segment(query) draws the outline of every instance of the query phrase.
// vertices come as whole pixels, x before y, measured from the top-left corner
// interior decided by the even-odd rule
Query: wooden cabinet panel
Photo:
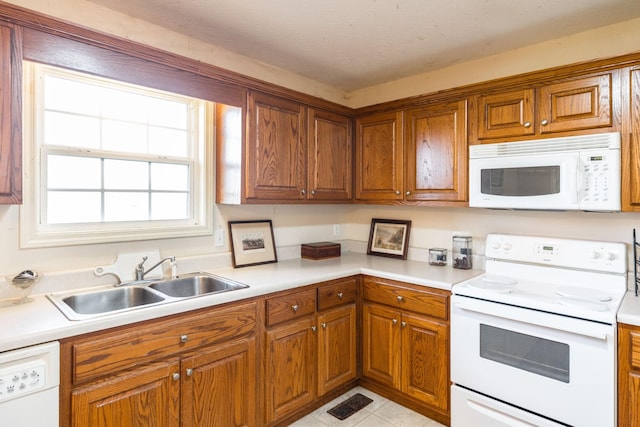
[[[307,318],[279,326],[267,331],[266,338],[266,403],[267,421],[272,422],[312,402],[316,396],[315,370],[316,358],[315,332],[311,329],[315,326],[313,317]]]
[[[105,332],[76,340],[72,344],[74,367],[72,378],[73,384],[77,384],[154,360],[201,346],[214,343],[253,332],[256,326],[256,303],[252,302],[223,308],[213,308],[196,313],[170,318],[165,321],[157,321],[145,326],[136,325],[117,329],[111,332]]]
[[[439,201],[467,201],[467,147],[466,124],[466,101],[460,101],[406,111],[405,150],[406,157],[405,164],[405,200],[410,201],[430,200]]]
[[[401,360],[398,355],[401,337],[399,328],[400,312],[396,310],[392,310],[378,305],[365,303],[363,307],[363,335],[362,339],[363,353],[363,376],[367,377],[393,388],[400,389],[401,382],[400,367]]]
[[[100,381],[73,391],[71,398],[72,412],[71,427],[138,427],[143,426],[166,427],[178,427],[180,423],[179,415],[180,407],[180,365],[176,358],[151,364],[134,371],[126,371],[105,381]]]
[[[447,324],[433,321],[417,316],[404,314],[402,320],[402,364],[403,392],[410,396],[439,409],[444,412],[448,411],[449,401],[449,370],[448,355],[449,347],[448,328]]]
[[[318,310],[323,310],[355,302],[356,298],[356,283],[357,279],[353,277],[343,279],[339,279],[329,284],[318,287]]]
[[[485,139],[511,137],[532,135],[536,132],[533,125],[534,119],[534,89],[524,89],[513,91],[489,95],[479,96],[477,101],[478,127],[478,139]]]
[[[354,303],[349,305],[331,310],[318,316],[319,331],[318,336],[318,395],[321,396],[355,378],[357,374],[356,363],[356,307]]]
[[[630,100],[629,104],[630,120],[630,141],[627,149],[623,144],[622,151],[623,178],[622,195],[623,209],[628,210],[634,209],[636,210],[640,209],[640,68],[635,68],[630,70]]]
[[[640,427],[640,411],[638,411],[640,403],[640,327],[618,323],[618,427]]]
[[[250,92],[248,96],[248,125],[246,163],[246,199],[279,200],[277,199],[305,199],[306,168],[305,170],[306,152],[304,106],[295,102],[262,93]]]
[[[242,427],[256,425],[256,340],[252,337],[217,346],[205,348],[182,358],[181,366],[183,378],[181,421],[183,426],[198,427]]]
[[[403,131],[402,112],[392,112],[363,117],[356,120],[356,172],[355,176],[356,182],[356,199],[363,200],[403,200]]]
[[[611,108],[612,98],[612,77],[610,73],[598,76],[587,77],[544,86],[540,88],[540,134],[612,126]]]
[[[21,104],[22,90],[22,53],[21,28],[9,25],[0,24],[0,137],[0,204],[22,204],[22,108]]]
[[[309,199],[316,200],[350,200],[352,196],[352,179],[353,149],[351,125],[351,119],[345,116],[314,109],[309,109],[308,118],[309,127],[308,144],[308,159],[307,163],[308,175],[307,183],[308,187],[306,191]]]
[[[267,299],[266,305],[267,325],[270,326],[287,321],[303,317],[315,313],[316,307],[316,289],[308,289],[306,290],[284,295]]]

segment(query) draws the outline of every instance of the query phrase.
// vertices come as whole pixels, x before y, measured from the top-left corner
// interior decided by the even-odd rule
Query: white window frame
[[[45,172],[42,157],[42,97],[37,96],[36,88],[42,93],[41,72],[45,70],[63,75],[87,76],[83,74],[24,61],[23,66],[23,123],[24,189],[23,204],[20,210],[20,244],[22,248],[48,247],[121,242],[141,240],[160,239],[200,236],[208,236],[213,234],[213,198],[215,109],[213,103],[206,101],[201,101],[197,103],[192,116],[194,123],[193,129],[198,129],[199,139],[191,176],[192,184],[191,218],[187,220],[163,220],[75,224],[42,224],[41,217],[42,200],[46,190],[42,185],[41,174]],[[57,152],[57,148],[46,148],[51,152]],[[162,162],[163,158],[159,156],[158,161]],[[107,79],[95,78],[99,80],[109,81]],[[128,156],[133,159],[135,155]]]

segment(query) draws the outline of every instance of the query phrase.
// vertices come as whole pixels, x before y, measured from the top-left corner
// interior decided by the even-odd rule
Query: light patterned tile
[[[391,423],[388,421],[380,417],[375,414],[373,414],[367,418],[359,424],[355,425],[355,427],[396,427],[396,425]]]
[[[431,426],[429,424],[432,420],[420,414],[391,401],[389,401],[376,411],[374,414],[386,420],[396,427],[414,427]]]

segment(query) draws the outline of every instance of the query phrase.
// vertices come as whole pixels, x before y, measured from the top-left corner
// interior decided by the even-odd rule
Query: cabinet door
[[[618,427],[640,427],[640,411],[637,410],[640,406],[640,327],[632,326],[624,324],[618,324]]]
[[[269,200],[293,200],[306,198],[306,171],[305,166],[306,158],[305,143],[304,107],[298,103],[273,96],[259,93],[248,93],[248,127],[246,161],[246,199]]]
[[[223,345],[213,346],[196,352],[182,359],[181,370],[183,380],[181,420],[183,426],[198,427],[246,427],[256,425],[256,349],[255,338],[247,338]]]
[[[21,105],[22,55],[21,48],[22,44],[19,38],[20,30],[16,27],[5,25],[0,25],[0,162],[0,204],[22,204],[22,133],[21,129],[22,117]]]
[[[477,113],[478,139],[487,139],[526,136],[534,134],[534,89],[524,89],[515,91],[488,95],[482,95],[478,97],[476,115]]]
[[[356,163],[355,167],[356,191],[356,199],[365,200],[403,200],[403,145],[402,112],[392,112],[358,118],[356,122]]]
[[[178,358],[152,364],[141,368],[125,372],[104,381],[99,381],[84,387],[76,389],[72,394],[72,427],[139,427],[143,426],[166,427],[179,427],[180,395],[180,379]]]
[[[308,198],[316,200],[350,200],[352,195],[352,154],[353,150],[351,126],[351,119],[337,114],[309,108],[308,121],[309,125],[308,146],[308,160],[307,164],[308,174]]]
[[[467,201],[467,150],[466,127],[466,100],[406,111],[405,145],[406,161],[405,198],[409,201],[431,200],[444,201]]]
[[[401,361],[400,354],[400,311],[388,309],[380,305],[364,304],[363,313],[363,376],[367,377],[393,388],[400,389],[400,365]]]
[[[540,129],[541,134],[612,126],[611,106],[612,100],[612,74],[606,74],[598,76],[587,77],[540,87],[539,111]]]
[[[350,305],[330,310],[318,316],[319,331],[318,336],[318,395],[321,396],[335,388],[348,382],[356,377],[356,308],[354,303]]]
[[[266,336],[266,400],[267,422],[275,421],[314,401],[316,394],[315,374],[316,358],[315,346],[316,334],[312,329],[315,325],[313,317],[308,318],[285,324],[268,330]]]
[[[449,337],[447,324],[430,320],[424,317],[407,314],[403,314],[402,323],[402,391],[410,396],[444,412],[448,411],[449,399],[449,365],[448,361]]]
[[[631,121],[630,126],[630,142],[628,147],[623,143],[622,150],[622,191],[623,210],[636,210],[640,209],[640,68],[630,70],[630,81],[631,85],[630,102],[629,108]]]

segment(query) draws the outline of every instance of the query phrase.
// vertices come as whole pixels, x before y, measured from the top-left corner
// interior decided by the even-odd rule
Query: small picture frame
[[[234,268],[244,267],[277,262],[277,258],[273,233],[273,229],[271,220],[252,220],[248,221],[228,221],[229,233],[231,242],[232,258]]]
[[[411,224],[411,220],[394,220],[373,218],[371,224],[367,254],[401,259],[405,260],[407,257],[409,238]]]

